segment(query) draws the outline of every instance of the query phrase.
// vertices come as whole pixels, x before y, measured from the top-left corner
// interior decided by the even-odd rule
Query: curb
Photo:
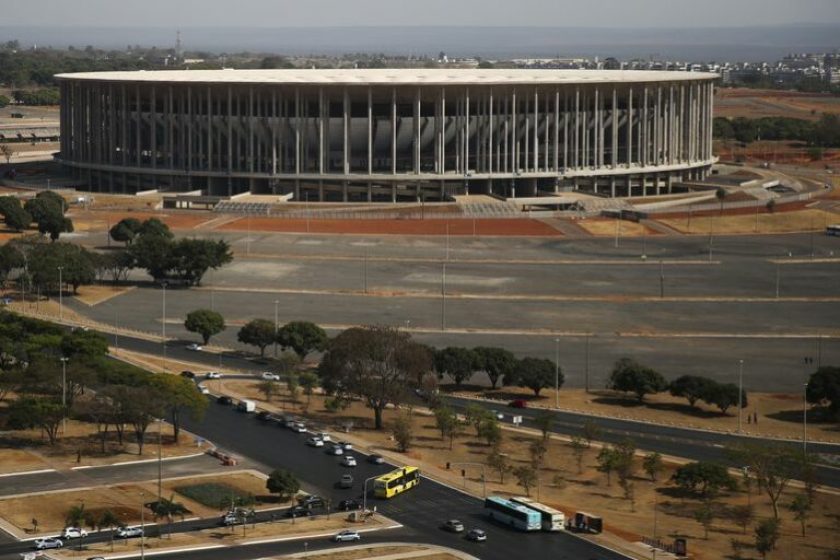
[[[30,475],[43,474],[51,472],[57,472],[57,469],[51,468],[41,469],[37,470],[25,471],[6,473],[0,474],[0,478],[19,476],[25,476]]]
[[[120,462],[106,465],[88,465],[73,467],[70,470],[74,471],[79,470],[126,466],[132,465],[154,463],[158,462],[160,459],[144,459],[142,460]],[[206,451],[201,453],[196,453],[188,455],[162,458],[160,462],[168,462],[189,459],[199,457],[205,455]]]

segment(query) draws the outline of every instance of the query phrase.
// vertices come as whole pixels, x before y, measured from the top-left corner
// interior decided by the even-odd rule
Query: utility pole
[[[166,372],[167,370],[167,355],[166,332],[166,293],[167,281],[161,282],[162,290],[162,334],[163,356],[163,371]]]
[[[62,435],[66,434],[67,405],[66,392],[67,392],[66,385],[66,364],[69,358],[62,356],[60,360],[62,364]]]
[[[442,268],[442,283],[441,287],[442,301],[442,307],[441,328],[442,332],[446,330],[446,263],[443,263]]]
[[[160,504],[162,497],[162,432],[163,428],[162,419],[158,417],[158,501]]]
[[[279,332],[279,300],[274,300],[274,319],[275,329],[274,352],[274,357],[277,358],[278,344],[277,339]]]
[[[585,390],[587,394],[590,392],[590,358],[590,335],[587,333],[585,341]]]
[[[560,340],[559,338],[555,338],[555,408],[559,408],[559,344]]]
[[[664,265],[663,260],[660,259],[660,299],[664,299]]]
[[[742,423],[743,401],[743,366],[744,360],[739,358],[739,384],[738,407],[738,434],[742,433]]]
[[[63,280],[62,276],[63,266],[59,266],[57,267],[59,274],[59,282],[58,286],[59,294],[59,319],[62,320],[63,318],[63,288],[62,290]]]

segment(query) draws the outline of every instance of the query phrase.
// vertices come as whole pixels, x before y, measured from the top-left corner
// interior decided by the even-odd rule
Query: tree
[[[59,197],[50,191],[44,191],[34,198],[27,201],[24,208],[37,224],[39,232],[43,235],[48,235],[53,242],[58,239],[61,233],[74,231],[72,220],[64,216],[65,208],[66,204],[63,198]]]
[[[800,522],[801,528],[801,536],[805,538],[806,524],[807,519],[810,515],[813,504],[810,498],[807,494],[797,494],[794,498],[788,505],[788,509],[793,513],[794,519]]]
[[[598,424],[593,420],[589,419],[584,422],[582,429],[582,435],[586,443],[587,448],[591,447],[592,441],[597,440],[602,436],[602,430]]]
[[[395,328],[383,326],[346,329],[333,339],[319,365],[318,372],[324,389],[329,392],[360,397],[374,413],[375,429],[383,429],[382,413],[386,406],[399,404],[404,397],[406,386],[418,370],[428,365],[428,355],[420,349],[407,333]]]
[[[832,415],[837,416],[840,411],[840,367],[822,366],[810,375],[806,391],[806,399],[810,403],[821,406],[827,406]]]
[[[85,505],[82,503],[70,507],[65,515],[65,525],[68,527],[78,527],[80,528],[86,525],[91,518],[91,513],[86,510]]]
[[[0,144],[0,153],[6,160],[6,164],[9,165],[11,159],[14,155],[16,153],[14,149],[11,145],[7,144]],[[6,99],[8,98],[3,97]]]
[[[634,393],[639,402],[643,402],[646,395],[663,391],[668,387],[664,378],[656,371],[640,364],[634,360],[627,358],[621,358],[616,362],[608,382],[608,388],[626,393]]]
[[[324,330],[316,324],[305,321],[294,321],[287,324],[280,328],[277,334],[277,342],[284,350],[288,348],[292,349],[302,361],[310,352],[314,351],[323,352],[326,348],[329,340],[328,336]]]
[[[504,484],[506,474],[510,472],[512,469],[509,463],[507,454],[501,452],[498,447],[494,447],[487,458],[487,465],[492,468],[498,471],[500,480],[500,484]]]
[[[724,415],[730,407],[739,405],[739,387],[732,383],[725,384],[717,383],[713,383],[708,389],[708,394],[704,399],[708,404],[717,406]],[[748,400],[746,390],[740,390],[740,404],[742,408],[748,408]]]
[[[589,448],[589,445],[585,443],[583,439],[577,436],[573,436],[570,441],[570,445],[573,453],[575,457],[577,466],[578,474],[582,474],[582,464],[583,456],[587,448]]]
[[[172,494],[169,499],[161,498],[153,505],[152,512],[155,520],[166,517],[167,521],[168,533],[171,539],[171,525],[174,516],[179,516],[183,522],[186,513],[191,513],[183,504],[174,500],[174,494]]]
[[[156,281],[165,280],[173,266],[172,245],[170,238],[159,235],[149,235],[141,233],[134,241],[128,250],[138,268],[142,268]]]
[[[298,480],[291,471],[283,469],[276,469],[270,473],[266,483],[266,487],[269,492],[273,494],[278,494],[281,501],[286,501],[296,494],[300,489],[300,484]]]
[[[477,436],[480,436],[481,427],[485,420],[492,417],[492,413],[483,406],[477,403],[470,403],[465,407],[464,412],[465,422],[473,426]]]
[[[498,446],[501,442],[503,436],[502,434],[502,430],[496,418],[492,416],[484,419],[479,426],[478,436],[485,440],[488,446],[493,447]]]
[[[25,263],[23,255],[15,245],[7,243],[7,244],[0,246],[0,288],[4,287],[10,273],[14,270],[23,267]]]
[[[720,204],[720,214],[722,215],[724,199],[726,198],[727,194],[726,188],[720,187],[715,191],[715,196]]]
[[[256,388],[264,397],[267,402],[271,402],[272,398],[277,395],[279,391],[279,387],[277,382],[273,380],[264,380],[257,384]]]
[[[201,420],[208,406],[208,401],[200,391],[194,382],[184,377],[165,374],[154,374],[150,380],[151,384],[156,390],[156,394],[161,400],[161,406],[169,412],[170,420],[173,427],[173,434],[174,442],[177,443],[184,414],[188,414],[193,420]]]
[[[136,264],[133,254],[127,250],[118,250],[105,253],[98,253],[96,257],[96,267],[99,271],[100,277],[108,276],[113,283],[117,284],[122,281],[126,281],[130,270],[134,268]]]
[[[737,505],[732,507],[731,514],[734,519],[742,528],[742,534],[746,534],[746,529],[750,524],[754,517],[754,508],[750,503],[745,505]]]
[[[288,373],[286,383],[287,387],[291,400],[296,403],[298,399],[298,392],[300,385],[299,378],[298,374],[294,373]]]
[[[722,489],[734,490],[737,486],[737,482],[728,472],[727,468],[720,464],[703,461],[685,464],[679,467],[672,476],[672,481],[679,487],[688,492],[698,492],[702,498],[707,499],[713,497]]]
[[[513,469],[512,473],[516,477],[518,484],[526,491],[526,496],[530,496],[530,489],[534,487],[537,483],[537,473],[534,467],[530,465],[525,465]]]
[[[776,518],[768,518],[760,522],[755,529],[755,548],[762,556],[762,558],[766,558],[767,554],[775,549],[780,535],[780,521]]]
[[[245,324],[239,331],[237,335],[238,342],[258,347],[260,351],[260,356],[264,357],[266,347],[273,343],[275,339],[275,326],[271,321],[263,319],[254,319]]]
[[[748,466],[758,482],[758,488],[764,491],[771,503],[775,519],[779,519],[778,502],[791,479],[801,476],[808,468],[808,462],[799,451],[786,445],[772,444],[764,444],[760,445],[743,445],[730,449],[729,453],[739,464]]]
[[[661,471],[663,467],[663,462],[661,454],[653,452],[648,454],[644,457],[643,464],[643,469],[650,478],[652,482],[656,481],[658,475]]]
[[[447,347],[435,352],[434,361],[435,367],[439,374],[447,374],[455,383],[457,387],[461,387],[462,383],[470,379],[475,369],[478,362],[478,358],[472,350],[460,347]]]
[[[434,410],[436,425],[441,434],[441,439],[449,439],[449,449],[452,449],[454,440],[461,432],[462,424],[456,413],[446,406],[444,406]]]
[[[28,260],[28,269],[33,283],[40,286],[45,292],[64,288],[59,285],[59,279],[64,284],[72,287],[75,294],[80,286],[92,284],[96,278],[93,254],[77,244],[63,243],[37,244],[31,249]]]
[[[121,521],[117,515],[110,509],[105,509],[101,513],[96,521],[97,527],[100,532],[106,528],[111,531],[110,540],[111,551],[113,552],[114,546],[114,536],[113,534],[114,528],[120,525]]]
[[[189,285],[200,285],[203,277],[209,269],[217,269],[233,261],[233,256],[228,243],[223,240],[214,240],[183,238],[170,243],[170,265],[171,273]]]
[[[516,381],[519,386],[529,388],[538,397],[542,389],[555,386],[555,365],[551,360],[527,357],[517,362],[515,373]],[[559,386],[563,386],[564,378],[561,370],[557,381]]]
[[[138,455],[142,455],[145,443],[145,438],[148,428],[155,419],[161,417],[165,411],[165,400],[158,389],[147,385],[135,387],[124,387],[119,394],[121,411],[126,421],[132,428],[138,448]]]
[[[613,449],[616,455],[615,462],[615,469],[619,477],[620,482],[624,482],[632,476],[633,470],[633,463],[635,456],[636,446],[634,441],[629,438],[625,438]]]
[[[536,426],[542,433],[543,441],[547,441],[552,430],[555,418],[553,413],[546,410],[538,412],[533,421]]]
[[[168,239],[173,239],[174,235],[166,224],[157,218],[150,218],[141,223],[138,233],[138,235],[142,237],[160,237]]]
[[[610,446],[606,446],[602,448],[597,457],[597,461],[599,465],[599,470],[607,474],[607,485],[611,486],[611,473],[617,468],[619,460],[620,460],[618,454],[615,449]]]
[[[392,433],[398,449],[401,452],[405,452],[410,448],[413,437],[413,430],[410,416],[406,414],[401,414],[394,422]]]
[[[224,331],[226,327],[224,319],[222,315],[216,311],[205,309],[198,309],[187,314],[184,325],[187,331],[200,334],[205,345],[209,343],[211,337]]]
[[[310,371],[304,371],[299,376],[299,384],[303,390],[304,393],[307,397],[307,405],[311,401],[311,397],[315,389],[319,386],[320,380],[317,374]]]
[[[531,463],[536,470],[542,467],[548,449],[545,441],[541,439],[532,442],[529,447],[529,454],[531,459]]]
[[[476,367],[486,372],[488,377],[491,382],[491,389],[495,390],[500,379],[505,384],[507,379],[510,379],[513,374],[516,364],[516,359],[512,352],[502,348],[490,347],[475,347],[473,352],[477,359]]]
[[[142,229],[142,225],[140,221],[134,218],[124,218],[110,228],[109,233],[110,236],[114,241],[126,243],[126,246],[131,245],[134,240],[140,233]]]
[[[47,435],[50,446],[55,445],[58,438],[58,432],[62,421],[66,415],[64,407],[59,403],[47,398],[23,397],[11,402],[7,409],[7,426],[12,429],[21,429],[42,428]]]
[[[33,220],[32,216],[25,210],[19,198],[11,196],[0,197],[0,215],[3,215],[6,225],[14,231],[20,232],[29,227]]]
[[[698,400],[706,400],[710,393],[710,388],[716,383],[712,380],[704,377],[691,375],[684,375],[672,381],[669,386],[669,391],[672,396],[686,398],[693,409]]]
[[[714,518],[714,512],[711,503],[708,501],[704,501],[701,507],[694,512],[694,519],[704,527],[704,539],[708,540],[708,533]]]

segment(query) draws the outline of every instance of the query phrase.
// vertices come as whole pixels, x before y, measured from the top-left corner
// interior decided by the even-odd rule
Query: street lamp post
[[[59,274],[59,282],[58,286],[59,296],[59,320],[63,319],[63,292],[62,288],[63,282],[62,273],[63,269],[62,265],[57,267]]]
[[[559,408],[559,344],[560,340],[559,338],[555,338],[555,408]]]
[[[446,263],[443,263],[442,268],[442,282],[441,286],[442,304],[441,331],[446,331]]]
[[[163,356],[163,371],[166,372],[167,370],[167,355],[166,332],[166,293],[167,281],[161,282],[162,290],[162,334]]]
[[[803,396],[803,455],[807,457],[807,394],[808,382],[804,383]]]
[[[367,485],[369,481],[374,480],[381,475],[376,475],[365,479],[363,486],[363,506],[362,510],[365,517],[367,512]],[[365,518],[366,521],[366,516]]]
[[[738,431],[739,435],[742,431],[743,399],[743,359],[739,359],[739,384],[738,407]]]
[[[67,418],[66,409],[67,405],[66,398],[66,364],[69,358],[65,357],[61,357],[60,360],[62,364],[62,433],[66,435],[66,416]]]
[[[274,300],[274,318],[275,330],[274,353],[274,357],[277,358],[277,354],[278,346],[277,339],[279,331],[279,300]]]
[[[590,335],[587,333],[585,341],[585,390],[587,394],[590,392],[590,370],[589,366],[590,362],[589,358],[590,356]]]
[[[141,524],[140,547],[140,553],[141,560],[145,559],[145,522],[144,513],[145,507],[144,498],[145,494],[141,492],[141,510],[140,508],[141,516]]]

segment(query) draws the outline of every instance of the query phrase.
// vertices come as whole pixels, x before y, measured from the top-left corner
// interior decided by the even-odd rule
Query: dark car
[[[228,396],[222,395],[217,398],[217,403],[219,404],[226,405],[230,405],[234,402],[232,398]]]
[[[508,406],[512,408],[527,408],[527,401],[523,399],[516,399],[508,403]]]
[[[338,507],[341,510],[345,511],[349,511],[361,509],[362,503],[355,499],[346,499],[339,502]]]
[[[324,498],[316,495],[311,495],[299,500],[299,505],[306,508],[310,509],[315,508],[323,508],[326,504]]]
[[[266,422],[270,420],[272,415],[267,411],[261,411],[257,413],[256,418],[261,421],[266,421]]]
[[[487,539],[487,535],[485,531],[481,529],[477,528],[473,528],[467,533],[466,538],[469,540],[476,542],[485,542]]]
[[[384,463],[384,459],[381,455],[377,454],[373,454],[368,456],[368,462],[372,464],[382,464]]]
[[[287,510],[287,517],[304,517],[312,515],[312,511],[307,507],[300,505],[295,506],[291,507]]]
[[[195,373],[191,371],[186,370],[181,372],[181,376],[186,378],[193,379],[195,378]]]
[[[447,531],[455,533],[460,533],[464,531],[464,526],[462,522],[455,519],[451,519],[442,524],[442,529]]]

